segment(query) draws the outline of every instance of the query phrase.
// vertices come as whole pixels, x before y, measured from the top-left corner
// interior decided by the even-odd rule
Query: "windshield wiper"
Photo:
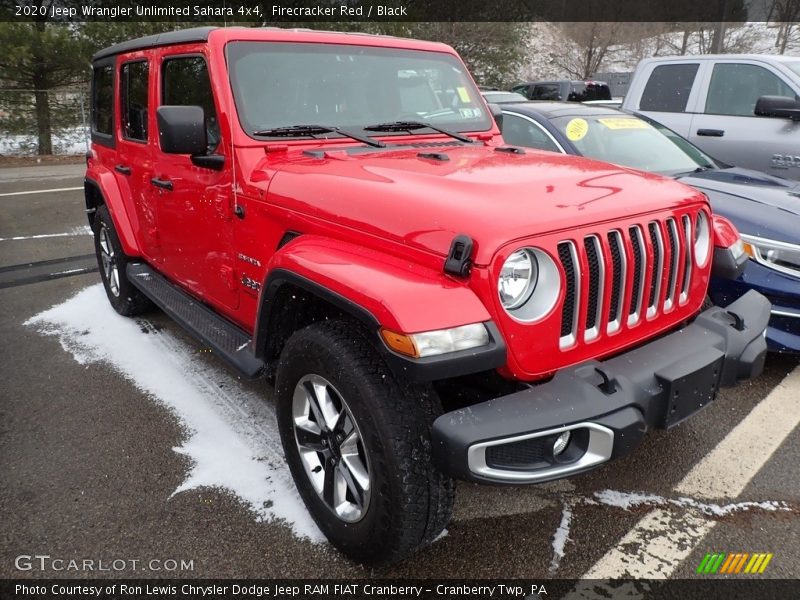
[[[268,129],[258,130],[252,133],[258,136],[281,137],[314,136],[329,133],[336,133],[376,148],[383,148],[387,145],[378,140],[342,129],[338,127],[315,125],[294,125],[292,126],[279,127]]]
[[[475,141],[468,137],[441,127],[419,121],[399,121],[370,125],[363,128],[366,131],[388,132],[399,131],[403,131],[410,132],[419,129],[428,128],[440,133],[447,135],[453,138],[466,143],[475,143]]]
[[[679,172],[671,176],[675,178],[680,178],[706,172],[716,168],[712,165],[707,165],[705,166],[699,166],[691,171]]]

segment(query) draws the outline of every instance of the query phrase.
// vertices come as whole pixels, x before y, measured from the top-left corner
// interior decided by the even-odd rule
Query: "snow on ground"
[[[45,234],[39,234],[24,236],[17,236],[8,238],[0,237],[0,241],[17,241],[35,239],[58,237],[71,237],[93,235],[91,228],[87,225],[74,227],[65,232]]]
[[[561,561],[565,555],[565,548],[569,539],[570,526],[573,515],[572,505],[568,502],[563,502],[562,515],[559,525],[556,530],[552,539],[553,557],[549,568],[549,572],[551,576],[558,570]]]
[[[80,127],[76,127],[52,132],[53,155],[83,155],[88,149],[88,131]],[[30,135],[0,135],[0,155],[21,156],[35,155],[38,142],[36,136]]]
[[[631,492],[624,492],[606,489],[594,493],[594,498],[586,502],[594,502],[627,510],[640,505],[658,506],[671,505],[683,508],[695,509],[706,515],[720,517],[736,512],[745,511],[756,509],[770,512],[779,511],[788,511],[792,509],[787,503],[779,501],[770,501],[758,502],[746,501],[726,504],[722,505],[697,501],[692,498],[683,497],[674,499],[656,495]]]
[[[171,410],[185,427],[186,437],[174,451],[187,457],[192,465],[184,482],[175,490],[174,494],[205,486],[222,488],[233,493],[251,508],[259,520],[281,520],[286,522],[298,536],[317,542],[325,540],[306,510],[295,488],[283,457],[273,406],[260,394],[247,390],[229,373],[200,362],[195,357],[197,350],[165,331],[158,331],[147,320],[122,318],[110,307],[102,286],[98,284],[87,288],[68,300],[33,317],[24,323],[45,334],[58,337],[62,347],[81,365],[104,363],[118,371],[140,390]]]

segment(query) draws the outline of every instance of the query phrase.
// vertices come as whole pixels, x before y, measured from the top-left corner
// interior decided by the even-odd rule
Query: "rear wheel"
[[[452,515],[454,483],[435,468],[431,459],[430,426],[442,409],[431,389],[399,384],[358,326],[342,321],[316,323],[294,334],[285,345],[278,365],[276,383],[277,416],[285,454],[297,486],[310,514],[331,543],[351,558],[368,563],[391,562],[402,558],[440,534]]]
[[[129,259],[123,251],[112,220],[106,206],[102,205],[96,210],[94,224],[94,237],[95,249],[102,281],[108,298],[113,308],[120,314],[124,316],[133,316],[141,314],[152,308],[151,302],[136,288],[127,279],[126,270]]]

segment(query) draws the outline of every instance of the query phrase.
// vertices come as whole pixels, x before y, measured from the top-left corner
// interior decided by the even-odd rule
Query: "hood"
[[[793,243],[800,243],[800,182],[787,180],[756,171],[734,167],[726,169],[715,169],[680,177],[679,180],[704,192],[709,197],[713,211],[730,219],[736,226],[740,233]]]
[[[268,187],[270,201],[295,212],[388,239],[445,257],[454,236],[468,234],[476,244],[475,263],[486,265],[499,247],[510,241],[532,236],[705,201],[699,193],[675,181],[583,158],[530,150],[520,155],[497,151],[487,146],[455,146],[435,143],[434,148],[405,146],[380,151],[287,152],[269,160],[270,168],[277,170]]]

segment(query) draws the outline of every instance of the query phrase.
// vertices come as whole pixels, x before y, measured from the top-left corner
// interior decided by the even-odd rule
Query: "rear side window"
[[[506,113],[503,118],[503,127],[502,131],[503,139],[509,144],[556,152],[560,152],[561,150],[540,126],[526,119],[512,114]]]
[[[122,66],[120,74],[121,94],[121,117],[123,136],[128,139],[139,141],[147,141],[148,111],[148,87],[149,67],[147,61],[136,61],[138,62],[127,63]]]
[[[113,132],[113,81],[114,75],[113,68],[113,64],[109,64],[95,67],[94,70],[92,84],[92,132],[104,136],[112,136]]]
[[[759,97],[765,95],[787,96],[794,99],[795,94],[791,88],[778,77],[767,69],[756,65],[736,63],[719,63],[714,66],[704,111],[708,114],[743,116],[753,116],[756,102]]]
[[[536,85],[533,92],[531,99],[538,100],[551,100],[556,101],[561,100],[560,87],[558,84],[548,84],[544,85]]]
[[[213,150],[219,142],[220,138],[219,129],[208,70],[204,58],[199,56],[185,56],[165,60],[162,69],[162,105],[200,106],[204,109],[206,128],[209,146],[209,150]]]
[[[639,109],[644,110],[663,112],[685,112],[689,96],[699,67],[699,63],[660,65],[654,69],[646,85],[641,99]]]
[[[578,84],[572,84],[570,93],[566,100],[580,102],[600,100],[611,100],[611,93],[608,85],[595,83],[585,84],[582,83]]]
[[[519,85],[514,87],[509,91],[518,93],[523,95],[527,97],[529,92],[528,86],[526,85]]]

